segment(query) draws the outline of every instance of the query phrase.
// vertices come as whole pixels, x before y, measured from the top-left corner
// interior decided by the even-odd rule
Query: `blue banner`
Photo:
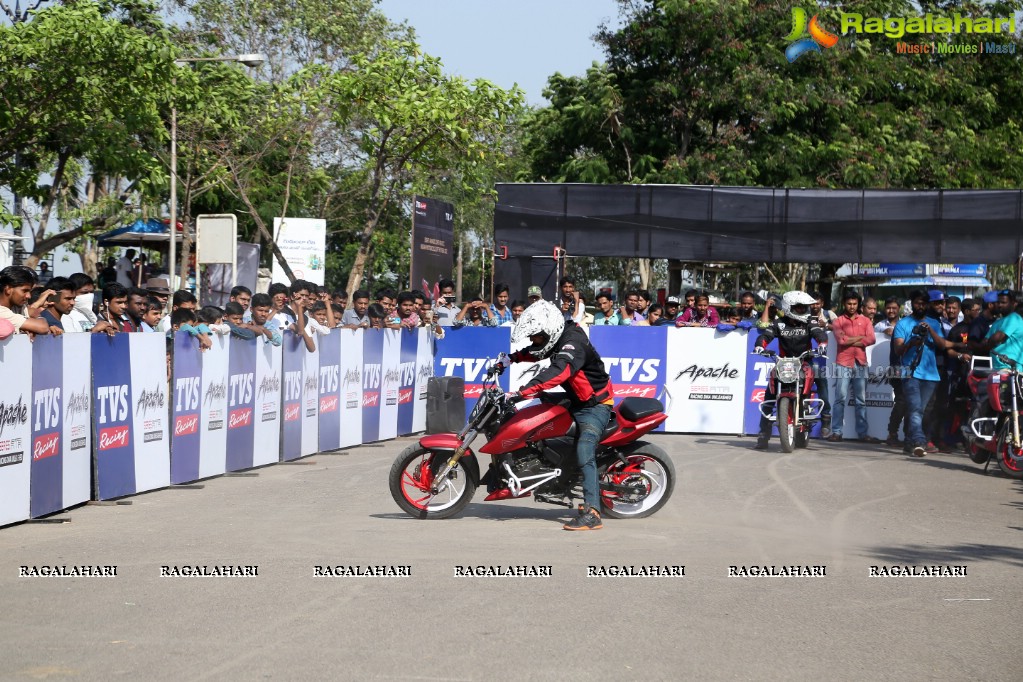
[[[987,264],[935,264],[930,267],[931,275],[944,276],[979,277],[987,277]]]
[[[316,337],[319,348],[319,416],[318,447],[320,451],[336,450],[340,447],[341,383],[340,379],[341,339],[341,331],[333,331],[329,334]]]
[[[462,376],[465,382],[466,419],[482,393],[482,382],[488,369],[499,353],[510,351],[510,327],[489,328],[467,327],[459,329],[446,327],[444,340],[437,345],[434,367],[435,376]],[[500,378],[502,388],[508,391],[508,372]]]
[[[590,328],[590,341],[598,349],[615,390],[614,401],[616,405],[627,397],[659,398],[665,382],[667,339],[667,327],[617,327],[597,326]],[[664,431],[663,424],[656,430]]]
[[[283,461],[288,461],[301,458],[304,376],[304,357],[307,352],[302,336],[291,332],[285,332],[283,342],[283,419],[281,452]]]
[[[379,440],[382,378],[382,366],[384,339],[384,330],[376,329],[366,329],[363,335],[363,395],[362,418],[362,442],[367,443]]]
[[[108,499],[136,493],[134,461],[135,447],[133,428],[130,335],[126,333],[119,333],[111,337],[106,334],[92,334],[92,365],[95,369],[93,389],[94,419],[96,434],[96,482],[99,499]]]
[[[924,264],[890,263],[862,263],[856,265],[854,269],[855,274],[866,276],[922,276],[926,274]]]
[[[231,338],[229,355],[227,449],[226,467],[227,471],[238,471],[253,467],[253,450],[254,446],[256,345],[261,339],[248,340],[237,338]]]
[[[36,517],[63,509],[63,451],[66,444],[62,442],[63,422],[63,351],[62,338],[42,335],[36,338],[32,348],[33,363],[32,384],[32,445],[30,511],[31,517]]]
[[[201,434],[200,423],[200,414],[202,394],[202,361],[199,343],[187,333],[177,333],[174,338],[172,407],[173,411],[171,450],[171,481],[174,485],[199,479]]]
[[[418,352],[419,334],[417,330],[401,330],[401,336],[399,370],[400,374],[399,385],[397,435],[406,435],[413,432],[413,422],[415,402],[416,365]]]

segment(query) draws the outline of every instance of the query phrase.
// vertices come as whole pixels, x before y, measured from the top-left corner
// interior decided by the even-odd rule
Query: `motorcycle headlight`
[[[801,365],[801,361],[797,358],[782,358],[777,361],[776,370],[778,380],[784,383],[788,383],[797,382]]]

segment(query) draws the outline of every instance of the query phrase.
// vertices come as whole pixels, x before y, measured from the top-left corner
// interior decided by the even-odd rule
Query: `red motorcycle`
[[[1008,476],[1018,479],[1023,478],[1023,437],[1020,413],[1023,408],[1022,386],[1023,376],[1017,365],[1010,357],[998,354],[998,359],[1009,365],[1010,369],[972,368],[967,380],[972,399],[972,406],[967,425],[961,429],[965,439],[968,453],[973,462],[985,465],[985,471],[992,458],[996,459],[1001,470]]]
[[[449,518],[466,508],[480,483],[488,485],[487,501],[533,496],[534,500],[573,508],[573,499],[582,500],[582,476],[575,457],[578,428],[570,412],[554,394],[544,394],[540,404],[516,409],[497,383],[494,367],[487,373],[480,396],[461,432],[425,436],[399,454],[389,472],[389,487],[393,498],[401,509],[415,518]],[[638,439],[667,419],[661,402],[647,398],[625,398],[615,409],[595,451],[602,513],[610,518],[643,518],[661,509],[673,493],[675,473],[671,460],[660,447]],[[488,440],[478,451],[491,457],[487,474],[481,478],[479,465],[471,444],[481,434]]]

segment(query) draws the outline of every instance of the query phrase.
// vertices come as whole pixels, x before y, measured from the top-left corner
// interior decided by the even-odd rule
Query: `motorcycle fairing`
[[[519,449],[532,442],[566,435],[575,424],[574,419],[567,409],[559,405],[540,404],[521,409],[511,418],[503,424],[494,436],[479,451],[486,454],[496,455]]]

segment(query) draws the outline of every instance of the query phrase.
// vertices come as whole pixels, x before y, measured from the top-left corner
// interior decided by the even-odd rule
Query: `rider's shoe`
[[[600,515],[598,511],[592,507],[587,510],[581,505],[579,509],[579,515],[564,525],[563,528],[570,531],[591,530],[597,530],[603,528]]]
[[[769,438],[762,436],[758,437],[756,445],[755,444],[754,449],[759,450],[767,450],[768,446]]]

